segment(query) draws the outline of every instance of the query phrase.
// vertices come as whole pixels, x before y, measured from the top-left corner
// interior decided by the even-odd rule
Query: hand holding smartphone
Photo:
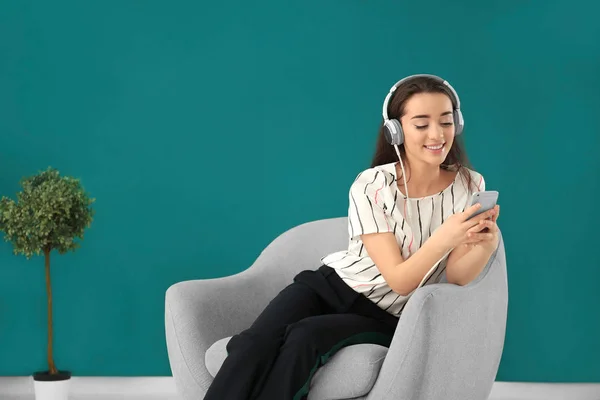
[[[499,191],[482,191],[473,193],[470,201],[467,208],[479,203],[482,207],[467,219],[470,219],[482,213],[492,209],[496,206],[498,199],[499,195]]]
[[[473,193],[468,207],[480,203],[482,207],[467,219],[468,220],[482,213],[492,209],[497,205],[499,195],[499,191],[482,191]],[[480,232],[489,232],[489,229],[487,227]],[[489,220],[490,218],[486,218]]]

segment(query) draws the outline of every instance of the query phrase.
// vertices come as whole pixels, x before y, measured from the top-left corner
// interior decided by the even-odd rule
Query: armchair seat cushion
[[[349,399],[367,395],[374,385],[389,348],[380,345],[372,344],[357,344],[342,348],[324,365],[317,370],[312,380],[309,393],[309,400],[322,400]],[[227,337],[216,341],[205,353],[205,364],[212,377],[216,375],[227,356],[226,346],[231,337]]]

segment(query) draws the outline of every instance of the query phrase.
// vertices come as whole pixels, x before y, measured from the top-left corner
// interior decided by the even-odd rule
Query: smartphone
[[[467,208],[479,203],[483,206],[480,209],[470,216],[469,219],[470,219],[480,214],[492,209],[496,206],[498,199],[499,195],[499,191],[483,191],[473,193],[469,204]]]

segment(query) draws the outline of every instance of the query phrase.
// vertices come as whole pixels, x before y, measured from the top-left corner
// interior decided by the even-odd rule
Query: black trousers
[[[203,400],[297,400],[306,399],[312,377],[318,368],[344,346],[363,343],[372,343],[389,347],[398,322],[398,318],[381,309],[363,295],[354,291],[329,266],[322,266],[316,270],[305,270],[296,275],[292,283],[285,288],[272,300],[249,328],[232,337],[227,346],[228,355]]]

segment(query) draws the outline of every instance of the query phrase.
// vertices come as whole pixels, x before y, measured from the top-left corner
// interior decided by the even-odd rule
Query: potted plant
[[[51,253],[55,251],[61,254],[75,250],[80,246],[74,239],[84,237],[84,230],[90,226],[95,212],[91,207],[95,200],[88,197],[78,180],[71,177],[62,177],[56,169],[49,167],[46,171],[42,171],[33,176],[21,179],[20,184],[23,190],[17,193],[17,202],[3,196],[0,202],[0,231],[4,233],[5,241],[12,243],[14,255],[24,255],[28,260],[34,255],[44,255],[47,297],[48,329],[47,355],[48,370],[33,373],[36,400],[66,400],[68,396],[71,372],[66,370],[58,370],[53,359],[52,292],[50,274]]]

